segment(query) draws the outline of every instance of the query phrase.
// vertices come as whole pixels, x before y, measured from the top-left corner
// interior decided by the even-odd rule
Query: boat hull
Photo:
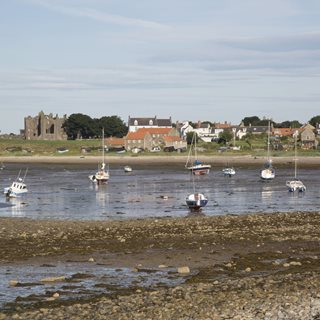
[[[287,187],[289,192],[296,192],[296,191],[300,192],[304,192],[306,191],[306,187],[305,186],[302,182],[303,181],[297,180],[290,180],[292,181],[287,181],[286,184]]]
[[[190,194],[186,199],[186,203],[190,210],[197,211],[206,206],[208,202],[208,199],[203,196],[205,195],[196,193],[194,194]]]
[[[268,169],[261,170],[261,172],[260,176],[262,180],[271,180],[275,178],[275,170],[271,168],[266,168]]]
[[[193,165],[195,166],[188,167],[188,171],[189,170],[195,175],[205,175],[210,173],[211,165]]]

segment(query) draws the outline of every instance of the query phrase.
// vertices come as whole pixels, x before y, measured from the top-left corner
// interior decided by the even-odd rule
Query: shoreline
[[[71,164],[95,164],[101,161],[101,156],[22,156],[7,156],[5,157],[0,157],[0,161],[3,163],[28,163]],[[105,156],[105,162],[112,164],[148,164],[155,163],[162,164],[166,163],[175,164],[181,163],[185,164],[187,160],[188,156],[118,156]],[[262,157],[247,155],[236,156],[201,156],[200,159],[205,162],[214,165],[220,165],[224,166],[227,162],[231,165],[246,165],[262,166],[266,158],[261,156]],[[320,165],[320,157],[315,156],[313,157],[298,157],[298,163],[300,167],[316,166]],[[293,164],[293,157],[275,157],[272,158],[274,166],[278,165],[280,166],[284,165]]]
[[[22,218],[1,218],[0,241],[0,266],[18,265],[49,266],[49,273],[57,264],[76,263],[80,268],[89,261],[95,266],[134,269],[138,277],[143,275],[146,270],[152,274],[168,268],[172,270],[187,266],[191,272],[183,275],[171,270],[171,276],[183,279],[183,283],[173,286],[160,284],[150,287],[134,287],[128,289],[113,285],[113,291],[89,299],[69,297],[69,301],[64,300],[63,296],[68,296],[71,283],[65,280],[65,290],[50,291],[35,298],[32,293],[25,307],[17,299],[5,310],[0,310],[0,319],[130,319],[270,319],[276,319],[281,314],[283,319],[317,319],[320,314],[320,211],[287,213],[234,215],[209,217],[197,216],[181,218],[163,218],[140,220],[112,221],[66,221],[34,220]],[[40,283],[26,283],[26,279],[20,278],[17,283],[23,286],[36,286]],[[74,274],[79,276],[79,270],[75,267]],[[95,274],[89,274],[93,280]]]

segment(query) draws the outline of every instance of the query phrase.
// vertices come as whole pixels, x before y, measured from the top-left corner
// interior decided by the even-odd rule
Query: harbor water
[[[23,217],[35,219],[82,220],[130,219],[143,218],[184,217],[190,214],[185,202],[186,196],[195,190],[204,194],[209,200],[208,205],[202,210],[202,214],[209,216],[231,214],[241,214],[262,212],[269,213],[278,212],[311,211],[318,210],[320,202],[319,172],[316,168],[299,169],[299,177],[307,187],[307,192],[298,194],[289,193],[285,185],[287,179],[291,179],[293,174],[293,168],[289,167],[276,168],[276,178],[268,183],[260,180],[260,168],[254,167],[234,167],[237,171],[236,175],[230,178],[223,175],[221,167],[214,167],[209,175],[194,177],[184,168],[183,164],[161,165],[144,164],[134,166],[132,172],[125,173],[122,165],[110,165],[110,179],[107,185],[97,186],[88,179],[89,175],[97,172],[97,167],[90,165],[30,164],[23,166],[9,163],[4,170],[0,171],[0,188],[8,187],[18,174],[20,169],[24,170],[28,167],[28,173],[25,180],[29,191],[27,195],[21,198],[7,200],[3,194],[0,199],[0,217]]]

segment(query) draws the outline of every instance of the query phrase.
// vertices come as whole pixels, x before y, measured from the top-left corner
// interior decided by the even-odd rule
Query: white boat
[[[197,152],[196,141],[197,137],[196,133],[194,133],[192,139],[190,148],[187,160],[185,167],[195,175],[204,175],[209,174],[211,168],[211,164],[206,164],[201,161],[198,160],[197,156]],[[193,154],[194,151],[194,156]]]
[[[298,131],[296,131],[294,135],[295,139],[295,148],[294,167],[294,178],[291,180],[286,181],[286,185],[288,189],[289,192],[294,192],[296,191],[301,192],[305,192],[306,190],[306,186],[304,185],[302,181],[297,178],[297,139]]]
[[[275,170],[272,165],[272,160],[270,156],[270,133],[271,129],[270,126],[270,122],[269,120],[268,127],[268,131],[267,150],[267,160],[264,165],[264,169],[261,170],[260,175],[261,179],[266,181],[271,180],[273,180],[275,177]]]
[[[89,175],[89,179],[93,182],[97,184],[106,184],[108,181],[110,177],[109,171],[106,167],[104,156],[105,151],[104,140],[104,128],[102,131],[102,162],[99,169],[98,170],[95,175]]]
[[[232,167],[227,167],[223,169],[222,170],[223,174],[226,176],[227,176],[231,177],[235,175],[236,173],[235,169]]]
[[[132,172],[132,168],[129,166],[125,166],[124,169],[125,172],[127,173]]]
[[[193,211],[199,211],[201,208],[206,206],[208,202],[208,200],[203,194],[199,193],[193,193],[189,195],[188,195],[186,199],[186,203],[190,210],[191,209]]]
[[[26,175],[28,170],[26,170],[23,178],[20,177],[21,171],[20,169],[18,176],[16,180],[12,182],[11,186],[9,187],[4,188],[4,193],[6,197],[10,198],[14,198],[19,197],[25,195],[28,191],[27,186],[24,182]]]

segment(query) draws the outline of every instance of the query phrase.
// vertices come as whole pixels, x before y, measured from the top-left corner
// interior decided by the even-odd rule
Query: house
[[[156,115],[154,118],[132,118],[129,116],[128,120],[128,124],[129,132],[135,132],[140,129],[143,128],[172,128],[172,124],[171,117],[168,119],[158,119]]]
[[[124,138],[110,137],[105,139],[105,145],[108,149],[109,150],[121,150],[125,149],[125,140]]]
[[[168,148],[174,148],[174,150],[186,150],[187,148],[187,141],[183,139],[178,136],[166,136],[162,139],[164,139],[165,146],[163,147]]]
[[[263,134],[263,133],[267,134],[269,129],[269,127],[267,126],[251,126],[247,127],[247,132],[250,133],[251,133],[255,135]]]
[[[127,151],[131,151],[131,150],[136,148],[140,148],[144,150],[151,150],[153,146],[153,140],[151,134],[147,132],[142,132],[138,130],[137,132],[129,132],[125,138],[124,137],[125,144],[125,148]]]
[[[169,127],[171,128],[142,128],[137,131],[137,132],[142,133],[148,133],[151,135],[153,143],[153,146],[157,146],[164,145],[164,140],[162,139],[166,136],[175,136],[179,137],[179,134],[177,129],[175,128]]]
[[[288,137],[292,137],[296,131],[298,129],[294,128],[272,128],[272,134],[275,138]]]
[[[316,129],[312,125],[308,123],[309,124],[304,125],[302,128],[300,140],[301,140],[301,148],[304,149],[308,149],[317,148],[318,142],[316,139],[314,131]]]
[[[188,133],[194,131],[194,128],[190,125],[189,121],[184,121],[179,123],[177,120],[176,124],[176,128],[180,134],[180,138],[181,137],[184,139],[186,139]]]

